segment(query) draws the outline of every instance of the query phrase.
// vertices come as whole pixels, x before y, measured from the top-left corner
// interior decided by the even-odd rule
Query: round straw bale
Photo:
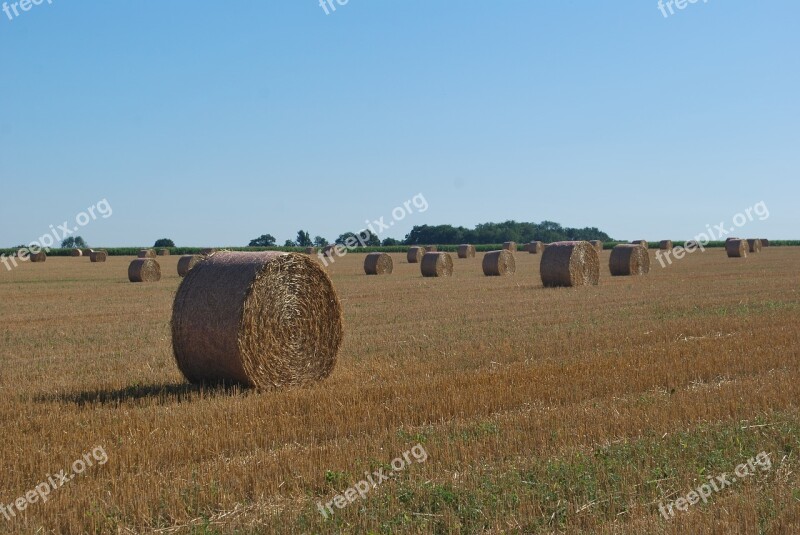
[[[438,250],[438,246],[436,245],[427,245],[429,246],[425,246],[424,251],[427,252],[437,252]]]
[[[158,282],[161,278],[161,271],[160,266],[156,260],[151,258],[137,258],[130,263],[128,273],[129,281],[137,283],[140,282]]]
[[[760,239],[761,243],[762,243],[762,247],[768,247],[770,246],[769,241],[768,239]]]
[[[203,248],[200,250],[200,254],[206,256],[210,255],[217,252],[217,248]]]
[[[649,243],[645,240],[635,240],[631,242],[631,244],[640,245],[647,249],[649,248]]]
[[[628,244],[619,244],[612,248],[609,265],[610,271],[612,276],[644,275],[648,273],[650,269],[650,259],[648,250],[640,245]]]
[[[83,256],[83,252],[81,249],[77,248],[73,249],[72,249],[70,253],[72,257],[81,257]]]
[[[746,240],[738,239],[732,239],[727,241],[726,242],[726,252],[728,257],[732,258],[747,257],[747,253],[749,249],[749,245]]]
[[[498,250],[485,253],[482,263],[483,272],[485,276],[496,276],[513,275],[516,268],[514,254],[508,250]]]
[[[599,284],[599,255],[595,248],[587,241],[566,241],[552,243],[547,246],[542,255],[540,269],[542,282],[545,287],[595,285]]]
[[[155,250],[151,249],[141,249],[138,254],[138,258],[142,259],[143,258],[156,258],[156,254]]]
[[[167,248],[163,248],[158,251],[158,255],[161,256],[170,256],[171,254],[170,250]]]
[[[316,254],[316,248],[314,247],[306,247],[305,250],[305,254],[312,255]]]
[[[82,250],[83,256],[90,256],[90,255],[93,251],[92,249],[88,248]]]
[[[194,266],[205,258],[203,255],[184,255],[179,259],[177,267],[177,272],[180,277],[185,277],[188,273]]]
[[[504,242],[503,247],[504,250],[507,250],[513,253],[518,251],[517,250],[517,246],[516,242],[512,241],[506,241],[508,242]]]
[[[102,262],[106,262],[108,255],[107,251],[103,250],[97,251],[91,251],[90,255],[90,261],[93,263]]]
[[[423,257],[421,263],[421,274],[425,277],[448,277],[452,275],[453,269],[453,263],[451,255],[445,252],[427,252]]]
[[[761,252],[762,248],[762,244],[760,239],[749,239],[747,240],[748,244],[748,249],[750,253],[756,253]]]
[[[364,266],[364,270],[367,275],[374,275],[391,274],[393,270],[393,260],[389,254],[380,252],[374,252],[366,255]]]
[[[531,254],[539,254],[543,252],[545,247],[541,241],[533,241],[528,244],[528,252]]]
[[[463,244],[458,246],[458,258],[464,259],[469,258],[474,258],[476,254],[475,246],[468,244]]]
[[[274,389],[284,386],[301,385],[327,378],[334,368],[343,336],[341,305],[329,277],[318,263],[304,254],[275,252],[221,252],[196,265],[183,280],[176,294],[172,314],[172,330],[173,350],[178,367],[191,383],[233,382],[261,389]]]
[[[45,252],[46,251],[41,250],[35,253],[31,252],[29,255],[29,258],[31,262],[44,262],[47,260],[47,256]]]
[[[598,252],[598,253],[602,251],[604,246],[604,243],[600,240],[592,240],[589,242]]]
[[[670,240],[661,240],[659,244],[659,249],[662,250],[672,250],[673,248],[673,242]]]
[[[407,259],[408,263],[418,263],[421,261],[424,254],[424,248],[416,246],[409,247],[407,254]]]

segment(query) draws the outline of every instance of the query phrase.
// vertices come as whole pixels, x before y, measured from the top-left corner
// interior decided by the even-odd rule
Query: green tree
[[[290,240],[286,240],[284,244],[284,247],[296,247],[297,245],[294,241]]]
[[[159,248],[164,248],[175,247],[175,244],[173,240],[165,238],[161,239],[159,239],[155,242],[154,247]]]
[[[329,243],[324,237],[320,236],[315,236],[314,240],[313,241],[313,245],[317,247],[324,247],[330,244]]]
[[[342,234],[335,240],[335,243],[341,244],[350,247],[373,246],[380,246],[381,243],[379,237],[368,230],[364,229],[357,233],[349,232]]]
[[[252,247],[268,247],[275,246],[276,242],[275,237],[269,234],[265,234],[250,241],[249,246]]]
[[[69,237],[63,240],[61,244],[61,248],[87,248],[88,246],[84,239],[79,236],[74,237]]]
[[[387,237],[382,241],[381,245],[384,246],[393,246],[402,245],[402,241],[393,238]]]
[[[308,247],[313,245],[313,243],[308,232],[307,231],[299,230],[295,241],[299,247]]]

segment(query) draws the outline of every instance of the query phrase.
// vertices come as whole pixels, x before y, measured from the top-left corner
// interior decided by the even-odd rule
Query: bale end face
[[[648,250],[640,245],[628,244],[619,244],[612,250],[609,263],[609,268],[612,276],[619,276],[642,275],[649,273],[650,267],[650,259]]]
[[[393,270],[393,260],[389,254],[380,252],[368,253],[364,262],[364,270],[367,275],[378,275],[391,274]]]
[[[452,276],[453,268],[453,263],[451,255],[445,252],[429,252],[424,255],[420,264],[421,268],[421,274],[425,277],[447,277]]]
[[[503,249],[486,253],[483,258],[482,267],[485,276],[497,276],[514,275],[516,268],[514,255],[511,251]]]
[[[133,260],[129,266],[128,273],[129,281],[134,283],[147,282],[158,282],[161,278],[161,271],[160,266],[157,261],[151,258],[138,258]]]
[[[458,258],[463,259],[470,258],[474,258],[476,254],[475,246],[468,244],[463,244],[458,247]]]
[[[281,387],[302,385],[328,377],[333,371],[343,336],[341,305],[329,277],[316,261],[303,254],[274,252],[254,253],[224,252],[212,256],[197,264],[183,280],[175,296],[172,319],[173,352],[179,369],[191,383],[232,382],[261,389],[276,389]]]
[[[599,255],[595,248],[589,243],[585,241],[572,241],[570,242],[557,242],[550,244],[546,247],[542,256],[540,270],[542,282],[545,287],[566,287],[586,285],[599,285]]]

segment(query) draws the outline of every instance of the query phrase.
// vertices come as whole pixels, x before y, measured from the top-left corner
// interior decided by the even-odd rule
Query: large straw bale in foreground
[[[599,255],[595,248],[587,241],[567,241],[548,244],[542,255],[540,270],[542,282],[545,287],[595,285],[599,284]]]
[[[389,254],[380,252],[374,252],[366,255],[364,263],[364,270],[367,275],[374,275],[391,274],[393,270],[393,260]]]
[[[196,264],[206,258],[205,256],[201,255],[184,255],[179,259],[177,267],[177,272],[180,277],[185,277],[190,270],[194,268]]]
[[[421,263],[421,274],[425,277],[448,277],[452,275],[453,269],[453,263],[451,255],[445,252],[427,252],[423,257]]]
[[[732,258],[736,258],[747,257],[747,253],[749,249],[749,245],[747,241],[742,239],[731,239],[726,241],[726,252],[728,257]]]
[[[485,276],[501,276],[514,274],[516,269],[514,254],[508,250],[498,250],[485,253],[482,264],[483,271]]]
[[[129,281],[137,283],[140,282],[158,282],[161,278],[161,271],[159,263],[155,259],[149,258],[137,258],[130,263],[128,273]]]
[[[424,248],[416,246],[409,247],[407,254],[407,259],[408,263],[418,263],[421,261],[424,254]]]
[[[612,276],[644,275],[648,273],[650,269],[650,259],[648,250],[640,245],[628,244],[618,244],[612,250],[609,263],[610,272]]]
[[[303,254],[274,252],[243,253],[239,252],[221,252],[208,258],[194,267],[183,280],[175,297],[172,318],[173,350],[179,369],[191,383],[233,382],[264,389],[303,384],[324,379],[333,371],[343,336],[341,305],[329,277],[317,262]]]
[[[470,244],[463,244],[458,246],[458,258],[463,259],[470,258],[474,258],[476,254],[476,251],[474,246]]]

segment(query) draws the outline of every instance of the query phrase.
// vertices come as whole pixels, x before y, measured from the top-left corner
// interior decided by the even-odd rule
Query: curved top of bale
[[[195,266],[186,276],[176,293],[172,319],[173,348],[177,364],[186,378],[195,383],[229,381],[265,389],[304,384],[323,379],[333,371],[343,336],[341,305],[329,277],[316,261],[304,254],[275,252],[221,252],[209,257]]]

